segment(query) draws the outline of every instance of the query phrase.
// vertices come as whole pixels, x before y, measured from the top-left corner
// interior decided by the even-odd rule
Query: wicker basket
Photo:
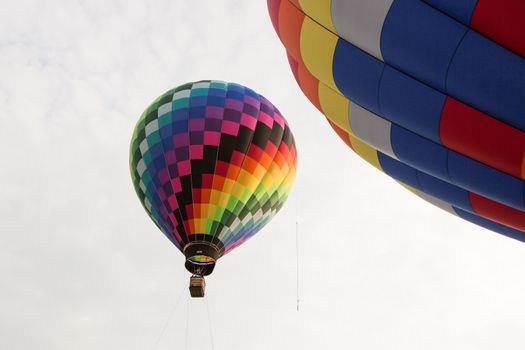
[[[205,282],[204,277],[198,276],[192,276],[190,279],[190,283],[189,288],[191,296],[191,297],[196,298],[201,298],[205,296],[205,286],[206,286]]]

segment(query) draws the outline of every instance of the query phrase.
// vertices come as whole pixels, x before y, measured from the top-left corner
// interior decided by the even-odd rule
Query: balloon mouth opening
[[[192,235],[190,238],[190,242],[185,245],[183,251],[186,257],[186,261],[185,266],[188,271],[194,275],[199,276],[206,276],[212,273],[217,260],[224,254],[224,247],[222,243],[214,237],[207,235]],[[192,239],[195,236],[202,236]],[[203,239],[196,239],[198,238],[205,238]]]

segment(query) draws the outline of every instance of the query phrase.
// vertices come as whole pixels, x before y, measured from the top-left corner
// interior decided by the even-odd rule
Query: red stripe
[[[298,84],[299,82],[298,63],[288,52],[287,52],[287,56],[289,64],[295,79]]]
[[[340,128],[328,118],[325,119],[329,122],[329,123],[338,136],[353,150],[353,148],[350,141],[349,135],[344,129]]]
[[[267,5],[271,20],[274,28],[277,34],[279,35],[278,19],[279,11],[281,0],[267,0]]]
[[[442,110],[440,125],[440,137],[443,144],[449,148],[499,170],[522,179],[522,162],[525,152],[525,133],[491,117],[448,96]]]
[[[525,56],[525,0],[479,0],[472,15],[470,27],[523,56]]]
[[[279,19],[278,23],[279,29],[279,36],[283,44],[289,53],[299,64],[302,60],[301,55],[300,43],[301,31],[305,16],[304,14],[288,1],[282,1],[279,10]]]
[[[469,193],[470,202],[475,212],[483,217],[502,224],[525,232],[525,212],[507,206],[474,193]]]

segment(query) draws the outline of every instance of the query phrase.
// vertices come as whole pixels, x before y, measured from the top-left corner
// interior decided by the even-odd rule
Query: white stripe
[[[174,101],[178,99],[185,98],[189,98],[190,94],[190,90],[182,90],[175,93],[174,94],[172,98],[172,101]]]
[[[203,88],[209,88],[210,84],[210,82],[198,82],[200,83],[196,83],[192,85],[192,89]]]
[[[420,191],[417,191],[418,195],[425,200],[430,203],[452,214],[457,216],[457,214],[451,205],[439,199],[429,195]]]
[[[146,136],[148,136],[159,129],[158,120],[156,119],[154,120],[153,120],[145,126],[145,132]]]
[[[237,226],[241,223],[240,219],[237,217],[236,217],[229,228],[230,228],[230,231],[234,231]]]
[[[385,19],[394,0],[332,0],[331,5],[331,11],[333,23],[339,36],[356,46],[383,61],[380,45],[381,39],[381,33]]]
[[[171,112],[172,110],[172,104],[170,103],[166,103],[158,108],[158,117],[160,117]]]
[[[152,207],[150,202],[147,197],[146,199],[145,197],[145,201],[144,202],[145,206],[150,213],[151,211],[151,207]]]
[[[136,169],[140,177],[142,177],[142,175],[146,169],[146,166],[144,160],[141,158],[137,164]]]
[[[352,130],[357,137],[369,145],[395,159],[397,159],[392,148],[391,141],[391,122],[384,119],[356,104],[351,102],[349,106],[349,121]]]
[[[140,150],[142,155],[146,155],[144,154],[149,150],[149,146],[146,138],[140,143],[139,148]]]

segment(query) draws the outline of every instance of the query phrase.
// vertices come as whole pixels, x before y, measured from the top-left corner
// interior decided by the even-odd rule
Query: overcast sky
[[[218,262],[214,274],[207,279],[214,349],[425,349],[523,349],[525,345],[525,277],[525,245],[462,221],[422,201],[353,154],[300,92],[287,65],[286,56],[270,22],[264,0],[67,1],[17,0],[0,4],[0,152],[2,162],[0,200],[0,349],[51,349],[152,349],[173,309],[173,315],[157,345],[157,349],[212,349],[205,301],[189,300],[183,255],[158,231],[137,200],[129,176],[128,151],[132,130],[143,109],[161,93],[180,84],[201,79],[218,79],[246,84],[273,102],[289,121],[296,138],[299,155],[298,177],[291,196],[280,214],[254,238]],[[300,312],[296,311],[295,218],[299,218]]]

